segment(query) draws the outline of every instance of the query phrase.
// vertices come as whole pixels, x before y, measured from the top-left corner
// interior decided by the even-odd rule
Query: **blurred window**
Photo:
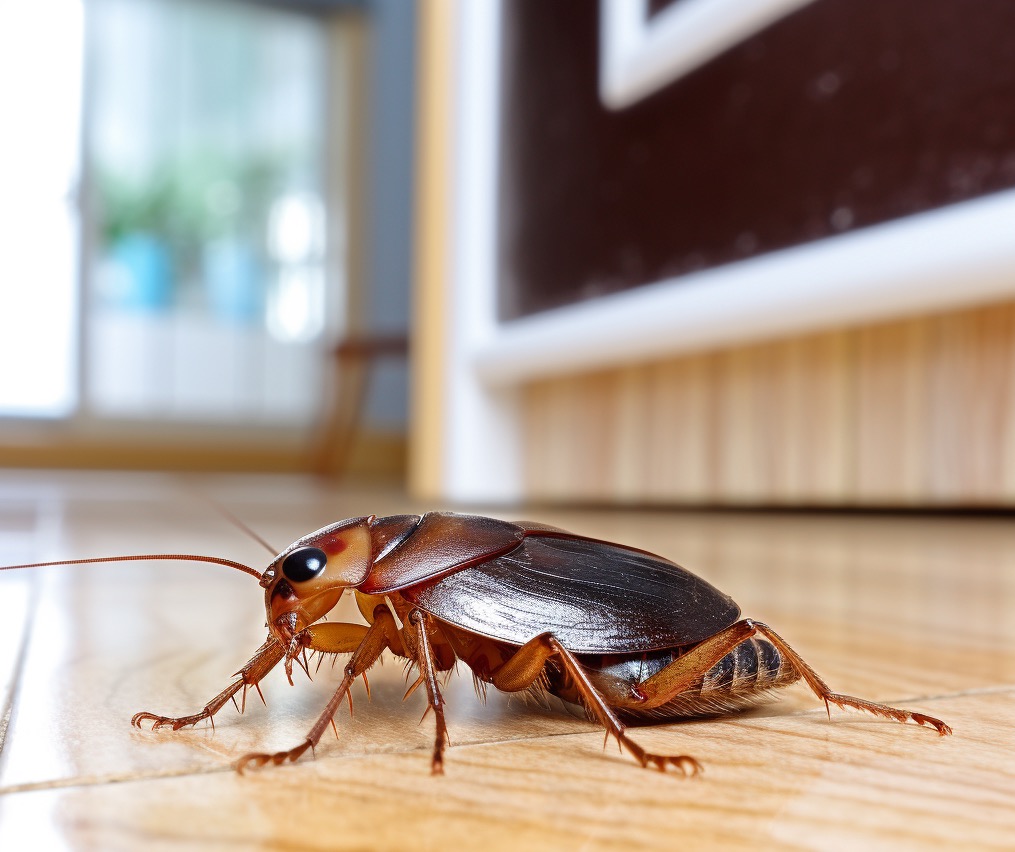
[[[77,276],[79,257],[79,219],[77,209],[79,166],[83,17],[81,0],[37,0],[19,3],[0,3],[0,113],[4,116],[0,150],[0,416],[62,417],[72,412],[77,404]]]
[[[100,417],[170,421],[296,424],[311,421],[318,411],[328,294],[325,256],[327,220],[339,218],[326,193],[328,42],[325,25],[316,17],[259,5],[203,0],[96,0],[88,4],[88,83],[85,127],[92,231],[85,309],[84,401],[90,413]]]

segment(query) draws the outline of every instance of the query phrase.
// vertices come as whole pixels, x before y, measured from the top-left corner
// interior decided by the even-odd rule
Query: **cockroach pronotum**
[[[269,635],[232,682],[196,714],[177,717],[138,712],[131,723],[176,730],[211,718],[240,691],[254,686],[281,661],[291,684],[294,662],[306,668],[306,652],[349,656],[338,688],[304,740],[286,752],[247,754],[237,764],[237,770],[292,761],[315,747],[354,683],[386,650],[411,662],[419,675],[410,690],[423,685],[437,724],[431,771],[441,774],[448,735],[438,673],[449,672],[459,659],[469,666],[478,684],[509,692],[540,690],[580,705],[644,767],[674,767],[691,776],[702,768],[692,756],[649,753],[628,736],[626,724],[730,713],[756,703],[764,694],[802,679],[826,706],[850,707],[886,718],[933,727],[943,736],[952,730],[940,719],[834,692],[776,632],[761,622],[741,618],[739,605],[715,587],[671,561],[636,548],[579,535],[548,525],[434,511],[423,515],[366,516],[343,520],[299,539],[272,559],[265,572],[219,557],[172,554],[77,559],[6,567],[17,568],[148,559],[178,559],[222,564],[256,576],[264,589]],[[367,624],[321,621],[350,589]]]

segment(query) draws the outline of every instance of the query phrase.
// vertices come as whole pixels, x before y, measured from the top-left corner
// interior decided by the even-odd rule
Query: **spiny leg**
[[[413,610],[408,619],[415,629],[415,656],[421,679],[425,685],[428,699],[428,709],[433,709],[435,715],[436,727],[435,741],[432,762],[432,774],[443,774],[443,753],[449,741],[444,711],[444,700],[437,681],[433,649],[427,633],[426,617],[420,610]]]
[[[691,688],[725,656],[746,640],[757,635],[763,636],[777,649],[787,665],[808,684],[811,689],[826,705],[835,704],[841,708],[846,706],[902,722],[911,720],[919,724],[933,727],[942,735],[951,733],[950,727],[936,718],[833,692],[808,664],[777,634],[765,624],[745,618],[695,646],[661,671],[634,687],[625,695],[609,696],[614,706],[626,709],[649,710],[663,705]]]
[[[236,769],[242,773],[247,767],[258,768],[270,763],[278,765],[286,761],[295,761],[309,749],[315,748],[334,716],[356,678],[365,673],[387,648],[401,655],[402,645],[397,626],[391,614],[384,608],[379,607],[375,612],[375,620],[368,628],[361,625],[330,623],[316,625],[305,629],[304,646],[325,653],[353,653],[344,670],[343,679],[322,713],[303,741],[292,749],[271,754],[263,753],[248,753],[237,762]]]
[[[783,656],[800,674],[812,690],[825,704],[828,711],[830,702],[842,709],[847,706],[879,716],[893,719],[900,722],[912,721],[922,726],[932,727],[942,736],[953,733],[951,727],[941,720],[927,715],[893,707],[852,696],[832,692],[825,683],[797,652],[766,624],[757,621],[751,622],[758,632],[772,643]]]
[[[260,692],[258,684],[285,655],[285,648],[273,637],[269,637],[237,674],[237,679],[208,703],[200,713],[182,717],[167,717],[147,712],[139,712],[132,717],[131,724],[140,728],[143,722],[152,721],[152,730],[170,726],[175,731],[208,718],[214,724],[213,716],[230,700],[242,689],[253,686]]]
[[[648,752],[625,734],[626,728],[593,685],[577,660],[552,634],[546,633],[535,637],[516,651],[514,655],[492,674],[492,682],[498,689],[509,692],[521,691],[528,688],[538,681],[548,660],[553,657],[557,658],[578,689],[584,704],[604,728],[645,767],[652,765],[663,771],[669,765],[677,767],[686,775],[693,775],[702,770],[700,763],[688,755],[662,755]]]

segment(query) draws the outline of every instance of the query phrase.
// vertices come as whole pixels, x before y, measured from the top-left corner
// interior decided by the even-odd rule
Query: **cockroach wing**
[[[357,588],[364,593],[378,595],[428,581],[488,560],[513,550],[524,537],[527,531],[512,523],[487,517],[444,512],[430,512],[421,517],[409,533],[401,535],[396,544],[378,557],[369,574]],[[393,519],[381,518],[375,526]]]
[[[570,650],[577,653],[632,653],[698,643],[735,622],[741,611],[736,603],[713,586],[675,563],[645,552],[595,540],[533,532],[511,552],[430,582],[403,589],[401,595],[444,622],[490,638],[519,646],[540,633],[551,632]]]

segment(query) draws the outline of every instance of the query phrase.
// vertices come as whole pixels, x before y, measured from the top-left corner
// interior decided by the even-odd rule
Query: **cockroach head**
[[[345,590],[363,583],[372,564],[373,556],[370,529],[374,516],[350,519],[325,527],[296,541],[276,557],[261,576],[260,583],[265,590],[265,602],[269,625],[283,634],[291,634],[317,621],[335,606]]]

